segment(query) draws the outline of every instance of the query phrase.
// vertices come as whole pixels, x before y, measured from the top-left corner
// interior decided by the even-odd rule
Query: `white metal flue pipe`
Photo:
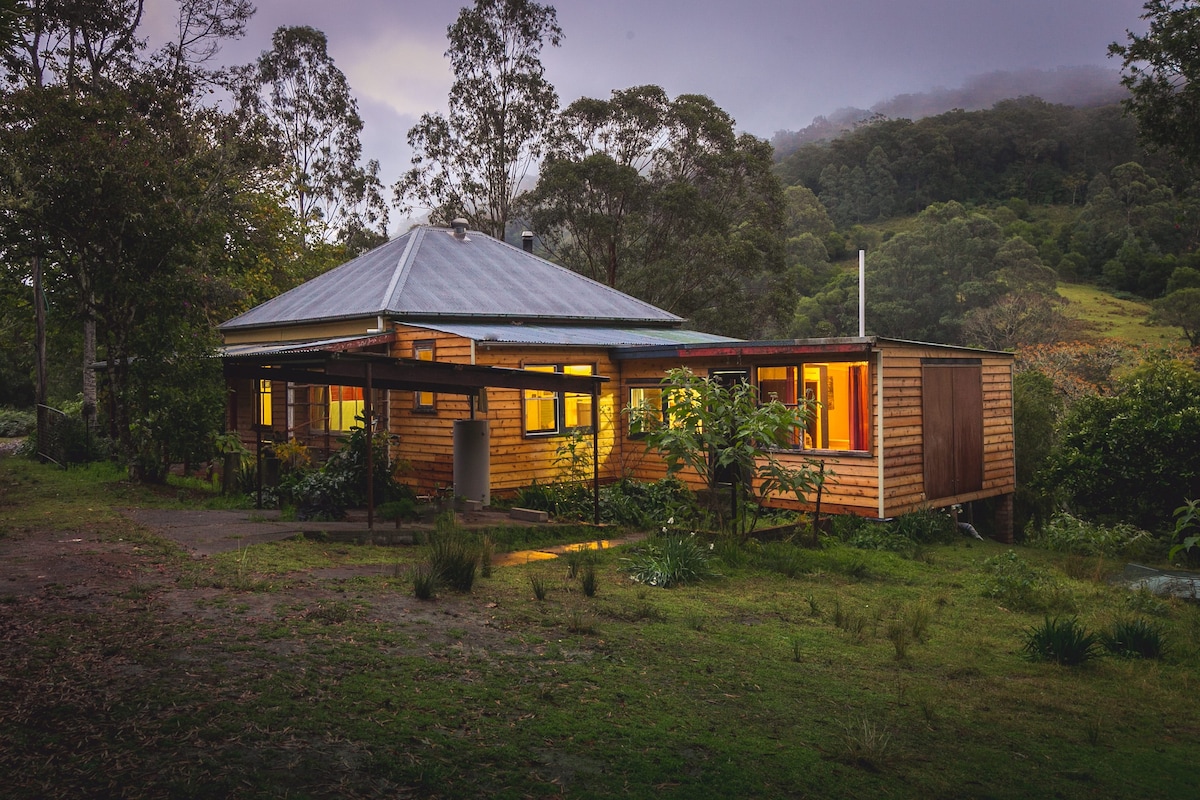
[[[860,249],[859,254],[859,329],[858,334],[860,338],[865,337],[865,250]]]

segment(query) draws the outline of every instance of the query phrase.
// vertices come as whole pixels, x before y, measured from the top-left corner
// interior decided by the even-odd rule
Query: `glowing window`
[[[363,416],[364,407],[363,398],[363,390],[359,387],[337,386],[322,387],[314,386],[311,390],[310,403],[314,410],[324,407],[326,414],[324,419],[313,419],[310,426],[311,430],[318,431],[345,432],[354,427],[360,427],[363,423],[358,419]]]
[[[758,367],[757,374],[760,396],[763,401],[776,400],[792,408],[805,408],[807,419],[802,441],[798,433],[792,444],[799,449],[846,451],[868,451],[870,444],[870,436],[867,361],[809,363],[793,366]]]
[[[271,384],[271,380],[260,380],[259,385],[260,402],[259,417],[259,422],[262,427],[270,427],[272,424],[272,405]]]
[[[414,342],[413,354],[414,360],[434,362],[434,344],[432,340]],[[414,406],[416,410],[429,411],[435,410],[435,393],[425,391],[416,391],[414,395]]]
[[[532,389],[525,389],[524,394],[524,430],[527,435],[548,435],[560,433],[570,429],[590,426],[592,419],[592,398],[591,394]],[[590,365],[568,365],[547,364],[523,366],[525,370],[585,376],[594,374],[594,367]]]

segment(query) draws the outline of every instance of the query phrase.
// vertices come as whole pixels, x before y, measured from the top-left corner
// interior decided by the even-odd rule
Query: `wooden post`
[[[367,516],[368,530],[373,532],[374,511],[373,473],[374,469],[373,456],[373,426],[372,393],[372,364],[368,361],[365,368],[366,372],[366,385],[364,393],[364,422],[366,438],[367,498]]]
[[[599,464],[598,441],[599,415],[599,391],[597,382],[592,380],[592,438],[593,460],[593,523],[598,526],[600,522],[599,487]]]

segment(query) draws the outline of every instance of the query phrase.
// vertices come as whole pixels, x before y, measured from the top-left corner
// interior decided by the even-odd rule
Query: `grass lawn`
[[[1145,343],[1165,346],[1170,345],[1187,344],[1180,328],[1147,324],[1146,320],[1150,312],[1149,303],[1119,299],[1100,288],[1092,285],[1059,283],[1058,293],[1069,301],[1064,311],[1069,317],[1082,321],[1086,325],[1088,335],[1097,338],[1112,338],[1135,343]]]
[[[92,571],[17,593],[0,582],[0,768],[6,797],[592,797],[1193,798],[1200,737],[1200,608],[1132,594],[1105,579],[1124,565],[1016,547],[1016,556],[1057,586],[1053,602],[1093,631],[1139,615],[1162,627],[1170,645],[1160,662],[1103,657],[1078,668],[1031,662],[1021,655],[1026,632],[1044,617],[983,596],[989,561],[1010,547],[971,540],[914,549],[910,557],[833,545],[814,551],[785,544],[713,547],[718,578],[669,590],[634,584],[623,571],[628,549],[594,553],[599,591],[587,597],[565,559],[492,569],[468,594],[442,591],[434,601],[415,600],[408,571],[423,558],[422,550],[294,540],[197,560],[122,520],[117,508],[153,499],[153,493],[86,470],[61,472],[4,458],[0,462],[0,552],[15,571],[36,553],[91,564]],[[548,587],[544,601],[535,599],[533,583]]]

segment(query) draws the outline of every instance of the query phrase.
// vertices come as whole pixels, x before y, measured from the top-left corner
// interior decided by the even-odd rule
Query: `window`
[[[590,426],[592,419],[592,398],[591,394],[532,389],[525,389],[524,394],[524,427],[526,435],[551,435],[577,428]],[[590,365],[568,365],[544,364],[540,365],[524,365],[524,369],[532,371],[587,376],[594,374],[594,367]]]
[[[268,428],[272,426],[272,405],[271,384],[271,380],[260,380],[259,383],[260,406],[259,411],[259,423],[261,427]]]
[[[315,417],[322,407],[327,411],[324,419],[318,418],[312,419],[310,429],[316,431],[344,432],[362,424],[358,419],[364,413],[363,392],[362,387],[336,386],[311,386],[310,391],[310,403]]]
[[[794,408],[807,403],[809,418],[801,440],[798,433],[792,446],[804,449],[844,451],[865,451],[869,449],[870,435],[868,391],[868,366],[866,361],[809,363],[796,366],[758,367],[757,374],[760,396],[764,401],[776,400]]]
[[[424,340],[413,343],[413,359],[420,361],[434,361],[434,348],[435,344],[433,340]],[[435,393],[426,391],[415,391],[414,396],[414,409],[420,411],[435,411]]]
[[[663,389],[659,386],[651,387],[630,387],[628,429],[630,436],[636,438],[662,427],[664,419],[665,397]]]

